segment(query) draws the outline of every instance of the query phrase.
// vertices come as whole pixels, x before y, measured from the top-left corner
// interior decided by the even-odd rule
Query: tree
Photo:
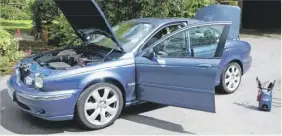
[[[96,0],[109,21],[112,25],[114,25],[121,21],[142,17],[193,17],[198,9],[209,4],[213,2],[212,0]]]
[[[31,7],[33,15],[32,16],[33,22],[35,25],[37,33],[38,31],[39,33],[41,29],[43,24],[51,24],[51,23],[59,14],[59,10],[54,1],[52,0],[36,0]]]
[[[198,9],[211,3],[213,0],[96,0],[99,6],[104,13],[111,26],[113,26],[123,21],[132,19],[136,18],[149,17],[157,17],[161,18],[166,17],[182,17],[189,18],[193,17]],[[34,10],[33,9],[34,15],[34,21],[36,25],[36,28],[41,29],[41,24],[44,23],[53,21],[59,15],[58,8],[53,1],[49,0],[37,0]],[[69,28],[70,26],[64,17],[60,17],[55,21],[59,23],[57,28],[52,30],[57,30],[51,34],[53,38],[58,39],[60,45],[65,45],[69,43],[68,37],[75,37],[73,30]]]

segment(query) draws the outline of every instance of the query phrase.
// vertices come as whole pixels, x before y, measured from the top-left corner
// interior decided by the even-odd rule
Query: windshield
[[[127,22],[123,22],[113,27],[113,30],[125,52],[127,52],[129,51],[134,47],[152,31],[154,27],[153,26],[152,24],[146,23]],[[110,48],[116,48],[117,45],[116,44],[112,39],[101,34],[94,34],[91,39],[94,39],[89,43],[93,43],[99,46],[102,46]]]

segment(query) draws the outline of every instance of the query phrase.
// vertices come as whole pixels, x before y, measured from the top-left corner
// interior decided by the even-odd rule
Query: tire
[[[94,130],[101,129],[109,126],[112,125],[119,116],[120,115],[123,108],[123,96],[121,90],[116,86],[112,84],[106,83],[97,83],[85,89],[81,94],[78,99],[76,106],[76,117],[75,117],[79,123],[87,129]],[[98,91],[99,97],[103,97],[104,93],[100,94],[101,92],[105,92],[107,88],[108,91],[109,90],[108,96],[113,95],[109,98],[107,99],[101,98],[99,101],[97,93]],[[108,105],[108,103],[113,100],[114,96],[116,98],[116,102],[114,102]],[[102,121],[102,115],[105,115],[104,121]],[[109,108],[109,106],[113,106],[115,108]],[[106,115],[109,115],[108,120],[106,116]],[[109,109],[116,109],[114,110],[107,110]],[[91,105],[92,106],[87,106],[87,105]],[[85,110],[89,108],[89,110]],[[100,120],[100,124],[99,122],[98,120]],[[92,107],[97,107],[95,108]]]
[[[235,92],[237,90],[241,83],[242,74],[242,70],[240,65],[239,64],[235,62],[232,62],[228,64],[224,70],[221,75],[220,85],[216,87],[217,92],[220,93],[227,94],[231,94]],[[228,84],[228,80],[226,80],[227,74],[230,75],[230,74],[226,73],[228,72],[233,74],[233,79],[231,75],[231,77],[231,80]],[[231,68],[235,68],[234,67],[239,71],[234,70],[239,73],[232,73],[233,71],[231,70],[232,72],[230,72],[230,67]],[[233,87],[234,88],[230,87],[232,84],[232,82],[232,81],[235,81],[235,82],[233,82],[234,84],[233,83]],[[238,76],[237,78],[237,74],[239,74]],[[236,79],[238,81],[236,82]],[[235,74],[235,78],[234,76]]]

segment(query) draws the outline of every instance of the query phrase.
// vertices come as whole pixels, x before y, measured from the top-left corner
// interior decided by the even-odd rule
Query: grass
[[[8,20],[0,19],[0,28],[2,28],[12,33],[15,33],[17,29],[20,29],[22,33],[23,32],[30,33],[32,29],[32,20]]]

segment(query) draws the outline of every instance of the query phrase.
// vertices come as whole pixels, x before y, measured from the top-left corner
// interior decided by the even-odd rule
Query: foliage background
[[[9,70],[11,66],[10,64],[16,62],[19,58],[24,57],[23,52],[19,51],[19,42],[12,36],[17,28],[24,30],[30,34],[35,34],[35,37],[41,38],[40,35],[47,29],[49,33],[49,39],[54,41],[52,45],[62,46],[75,45],[80,44],[81,40],[73,40],[78,39],[72,28],[53,0],[0,0],[0,30],[0,72]],[[154,17],[164,18],[167,17],[179,17],[190,18],[194,17],[196,11],[200,8],[216,2],[215,0],[96,0],[105,15],[111,26],[113,26],[123,21],[135,18]],[[25,41],[21,41],[22,46],[24,46]],[[43,45],[39,44],[38,46],[42,46],[43,49]],[[37,45],[36,43],[31,45]],[[26,51],[24,53],[26,56]],[[7,31],[11,33],[7,33]],[[216,0],[219,1],[223,0]]]
[[[13,20],[29,20],[30,18],[31,12],[30,7],[34,0],[1,0],[0,3],[0,17],[4,19]]]
[[[1,3],[0,8],[0,14],[1,18],[11,20],[26,20],[30,19],[30,15],[29,17],[28,13],[24,12],[21,10],[17,8],[7,5],[2,5]]]
[[[162,18],[167,17],[179,17],[190,18],[194,17],[196,11],[200,8],[208,5],[212,3],[212,0],[96,0],[112,27],[113,26],[123,21],[128,20],[135,18],[154,17],[158,17]],[[50,2],[45,2],[45,6],[35,3],[32,9],[38,9],[33,11],[35,17],[44,16],[38,20],[34,19],[33,20],[38,31],[39,32],[43,25],[50,24],[50,22],[53,22],[51,26],[50,37],[52,40],[57,41],[57,46],[66,46],[70,44],[77,37],[70,25],[66,19],[59,10],[55,9],[58,6],[52,1],[48,1]],[[79,40],[75,40],[75,44],[79,43]],[[38,0],[39,3],[45,0]],[[43,17],[46,19],[42,19]]]
[[[9,71],[11,69],[11,65],[13,65],[12,61],[13,62],[15,62],[23,57],[24,57],[24,53],[20,51],[18,51],[19,47],[19,41],[13,36],[8,32],[6,30],[0,29],[0,73]]]

